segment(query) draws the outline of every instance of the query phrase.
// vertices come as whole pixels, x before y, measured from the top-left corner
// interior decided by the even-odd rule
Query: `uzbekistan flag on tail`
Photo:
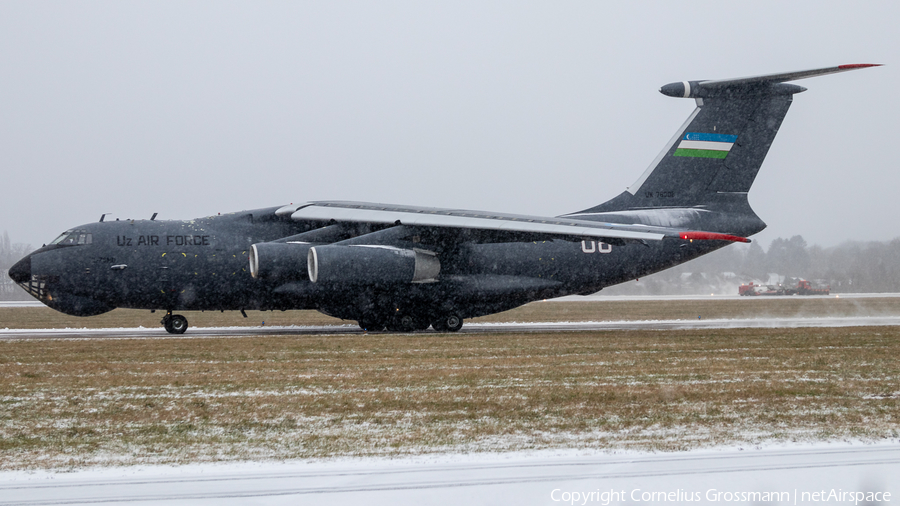
[[[673,156],[708,158],[725,159],[738,136],[732,135],[701,133],[686,133],[674,152]]]

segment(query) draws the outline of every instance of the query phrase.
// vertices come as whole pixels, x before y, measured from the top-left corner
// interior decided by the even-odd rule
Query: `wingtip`
[[[715,240],[735,242],[750,243],[750,239],[745,237],[728,234],[710,232],[692,231],[680,232],[680,238],[684,240]]]
[[[864,68],[872,67],[883,66],[883,64],[844,64],[837,67],[842,70],[850,70]]]

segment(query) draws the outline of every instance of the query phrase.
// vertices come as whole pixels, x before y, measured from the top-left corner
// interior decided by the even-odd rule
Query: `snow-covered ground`
[[[727,447],[679,453],[608,453],[568,450],[465,455],[428,455],[405,458],[370,458],[268,463],[258,462],[149,467],[102,468],[62,472],[0,472],[0,504],[133,504],[212,505],[262,504],[281,505],[314,504],[344,505],[449,504],[481,505],[612,504],[876,504],[900,502],[900,440],[876,444],[842,442],[758,448]]]
[[[900,316],[853,316],[849,317],[816,317],[709,319],[661,320],[599,321],[469,323],[462,328],[461,333],[560,331],[644,330],[711,329],[734,328],[793,328],[875,326],[900,326]],[[365,332],[355,325],[346,324],[322,326],[300,326],[192,327],[184,335],[174,336],[167,333],[161,328],[71,328],[49,329],[18,329],[0,328],[0,339],[69,338],[152,338],[156,337],[177,338],[221,337],[255,335],[298,334],[361,334]]]
[[[177,505],[286,504],[383,505],[392,504],[527,504],[867,504],[900,503],[900,439],[876,444],[848,442],[809,445],[752,447],[723,447],[680,453],[594,452],[582,450],[554,450],[499,453],[428,455],[400,458],[369,458],[304,461],[119,467],[80,469],[67,472],[0,472],[0,504],[168,504]],[[573,322],[534,324],[479,324],[465,327],[477,332],[509,327],[542,329],[613,325],[647,328],[701,328],[736,326],[802,326],[899,325],[900,317],[855,317],[729,320],[683,320],[628,322]],[[0,339],[40,335],[51,337],[76,334],[82,337],[103,337],[110,333],[149,337],[166,334],[160,329],[109,329],[0,331]],[[313,327],[234,328],[229,332],[305,332]],[[192,333],[222,335],[223,328],[191,329]],[[330,331],[360,332],[355,326],[321,327]]]
[[[743,300],[748,299],[752,300],[756,298],[740,296],[735,293],[727,295],[720,294],[698,295],[610,295],[596,294],[583,296],[577,295],[566,296],[553,299],[547,299],[547,301],[571,302],[584,301],[631,301],[678,300]],[[812,299],[835,298],[893,298],[900,297],[900,293],[833,293],[829,295],[787,296],[760,296],[761,299],[789,299],[793,298]]]

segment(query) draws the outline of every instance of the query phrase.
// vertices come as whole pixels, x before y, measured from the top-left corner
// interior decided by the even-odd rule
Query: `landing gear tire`
[[[188,328],[188,321],[184,316],[167,314],[164,318],[162,322],[166,331],[171,334],[183,334]]]
[[[415,331],[426,330],[429,324],[426,319],[416,317],[409,314],[400,314],[387,325],[387,330],[394,332],[411,332]]]
[[[436,320],[431,324],[435,331],[442,332],[455,332],[461,329],[463,325],[463,320],[459,315],[453,314],[446,315]]]
[[[381,331],[385,329],[385,324],[379,320],[363,318],[363,319],[358,320],[358,324],[361,329],[367,331]]]

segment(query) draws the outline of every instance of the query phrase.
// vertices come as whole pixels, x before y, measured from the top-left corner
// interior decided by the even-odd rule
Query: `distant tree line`
[[[11,242],[8,234],[5,230],[0,238],[0,300],[28,300],[32,298],[8,277],[8,269],[16,262],[32,251],[31,245]]]
[[[766,251],[756,241],[747,245],[735,244],[671,269],[640,280],[605,289],[603,294],[737,294],[737,285],[752,282],[765,284],[776,277],[785,279],[800,278],[809,280],[815,284],[830,286],[834,293],[900,292],[900,238],[884,242],[865,242],[849,241],[833,247],[825,248],[815,245],[809,246],[801,236],[797,235],[788,239],[780,238],[774,240]]]

